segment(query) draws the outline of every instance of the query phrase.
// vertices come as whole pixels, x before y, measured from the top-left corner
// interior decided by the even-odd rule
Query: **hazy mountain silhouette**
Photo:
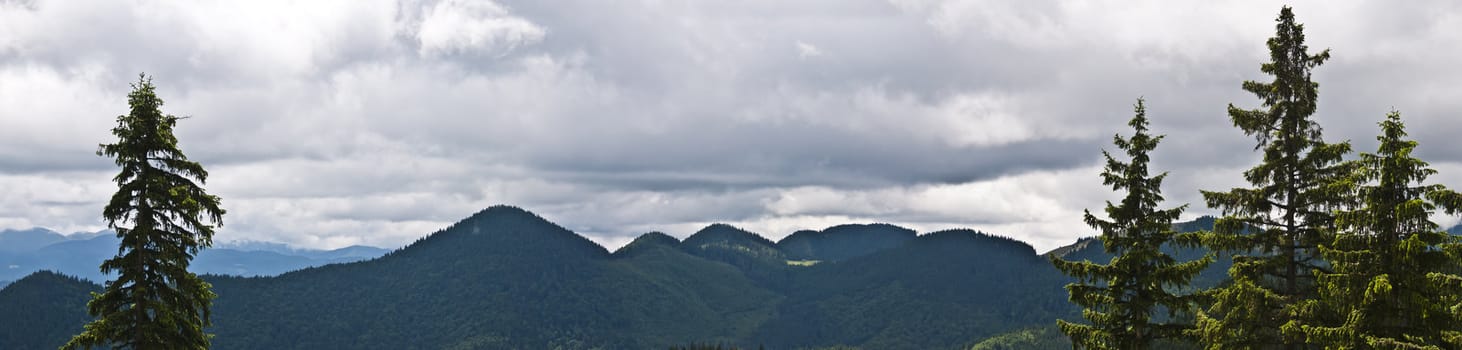
[[[65,236],[50,230],[38,227],[26,230],[6,230],[0,231],[0,252],[21,252],[32,251],[48,245],[61,242],[67,240]]]
[[[101,262],[116,253],[119,240],[111,230],[89,233],[78,233],[63,235],[41,228],[27,230],[12,230],[0,231],[0,281],[12,281],[37,271],[49,270],[98,282],[108,279],[97,269]],[[247,242],[242,244],[228,243],[202,251],[192,263],[191,270],[198,273],[250,276],[275,275],[307,267],[371,259],[385,254],[387,250],[373,247],[353,246],[332,250],[293,249],[281,244],[272,243]]]

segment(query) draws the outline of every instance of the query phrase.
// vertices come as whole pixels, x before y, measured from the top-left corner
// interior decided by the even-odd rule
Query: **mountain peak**
[[[775,247],[775,243],[757,234],[723,223],[714,223],[700,230],[688,237],[683,242],[684,245],[693,247],[711,243],[721,242],[742,245]]]
[[[6,230],[0,231],[0,251],[28,251],[38,249],[45,246],[68,240],[65,236],[51,230],[39,227],[35,227],[27,230]]]
[[[467,220],[498,219],[510,218],[525,219],[532,219],[545,220],[536,214],[521,208],[514,206],[500,204],[491,206],[471,215]]]
[[[830,227],[821,231],[804,230],[798,231],[778,242],[777,247],[787,253],[789,258],[803,260],[838,261],[870,254],[882,250],[896,247],[917,236],[916,231],[889,224],[877,223],[879,224],[847,224]]]
[[[55,234],[59,234],[58,232],[42,227],[36,226],[28,229],[8,229],[0,230],[0,234],[43,234],[48,233]]]
[[[617,256],[625,256],[632,255],[636,252],[655,247],[660,247],[679,248],[681,241],[667,234],[657,231],[643,234],[613,253]]]
[[[651,244],[670,245],[672,246],[680,244],[680,240],[662,232],[655,231],[643,234],[632,241],[630,244]]]
[[[1020,252],[1024,255],[1036,257],[1038,256],[1034,248],[1027,243],[1013,238],[998,235],[994,235],[970,229],[951,229],[926,234],[922,236],[917,237],[916,242],[953,247],[970,244],[994,247],[1000,251]]]
[[[429,256],[445,258],[496,255],[536,255],[540,257],[596,257],[609,255],[603,247],[536,214],[520,208],[506,205],[494,205],[483,210],[392,253],[387,256]]]

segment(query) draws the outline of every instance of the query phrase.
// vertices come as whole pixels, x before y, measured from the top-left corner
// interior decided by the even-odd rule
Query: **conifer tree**
[[[1410,155],[1418,143],[1403,138],[1407,135],[1399,114],[1392,111],[1381,124],[1380,146],[1375,154],[1361,153],[1357,173],[1359,207],[1337,215],[1336,222],[1339,231],[1332,244],[1321,246],[1320,251],[1332,266],[1334,273],[1321,273],[1318,277],[1320,299],[1310,302],[1306,312],[1332,315],[1328,324],[1302,326],[1308,342],[1334,349],[1462,349],[1462,318],[1458,306],[1462,278],[1447,271],[1456,264],[1443,248],[1456,251],[1457,240],[1429,219],[1438,208],[1452,214],[1458,213],[1462,196],[1440,185],[1423,183],[1436,172],[1425,162]]]
[[[1229,105],[1228,112],[1234,125],[1257,140],[1255,150],[1263,152],[1262,162],[1243,174],[1252,187],[1218,191],[1201,191],[1208,206],[1223,211],[1213,231],[1200,235],[1200,241],[1214,250],[1234,253],[1234,263],[1229,272],[1233,284],[1210,291],[1213,303],[1197,316],[1195,335],[1210,349],[1259,348],[1299,348],[1304,338],[1297,328],[1299,302],[1315,298],[1314,271],[1326,269],[1317,252],[1318,244],[1329,243],[1333,232],[1333,210],[1345,207],[1348,202],[1345,180],[1353,165],[1341,160],[1350,150],[1349,143],[1325,143],[1320,126],[1311,118],[1317,107],[1317,84],[1311,80],[1311,71],[1329,58],[1328,49],[1311,56],[1304,41],[1303,25],[1296,23],[1290,7],[1283,7],[1277,20],[1276,36],[1267,40],[1271,61],[1261,65],[1261,71],[1274,77],[1271,82],[1244,81],[1242,88],[1262,100],[1262,108],[1247,110]]]
[[[1128,124],[1136,130],[1130,138],[1114,137],[1114,144],[1131,158],[1129,162],[1121,162],[1105,151],[1106,166],[1101,175],[1104,184],[1117,191],[1127,191],[1119,204],[1107,203],[1105,212],[1109,219],[1102,219],[1087,211],[1084,215],[1085,223],[1102,232],[1099,237],[1105,250],[1114,256],[1106,264],[1084,261],[1067,261],[1053,257],[1052,261],[1058,269],[1080,281],[1069,285],[1070,300],[1085,308],[1082,315],[1092,324],[1079,324],[1058,320],[1061,331],[1069,336],[1075,345],[1089,349],[1147,349],[1158,339],[1179,337],[1190,325],[1172,321],[1178,313],[1186,312],[1195,306],[1197,296],[1178,292],[1194,277],[1213,261],[1211,255],[1201,260],[1181,262],[1160,250],[1162,245],[1172,240],[1176,234],[1172,225],[1187,205],[1166,209],[1157,208],[1163,200],[1161,185],[1167,174],[1149,175],[1150,153],[1163,137],[1148,135],[1144,103],[1140,98],[1135,107],[1135,115]],[[1166,321],[1160,321],[1162,311],[1167,313]]]
[[[121,240],[117,255],[103,262],[100,267],[103,273],[117,273],[117,279],[107,282],[102,293],[95,293],[87,306],[90,314],[97,318],[64,345],[64,349],[103,347],[138,349],[207,349],[210,337],[202,329],[209,324],[211,300],[215,297],[209,284],[187,270],[191,259],[202,249],[211,245],[215,225],[219,224],[224,213],[218,197],[206,193],[201,186],[208,174],[199,163],[188,160],[179,148],[173,130],[179,118],[159,111],[163,102],[156,94],[150,79],[143,74],[128,95],[130,113],[117,117],[117,126],[111,130],[118,138],[115,143],[99,145],[98,155],[111,157],[121,170],[113,179],[120,187],[103,210],[103,217]]]

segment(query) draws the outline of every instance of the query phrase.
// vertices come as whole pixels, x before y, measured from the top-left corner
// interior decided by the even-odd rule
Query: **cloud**
[[[417,51],[424,56],[433,56],[466,53],[478,53],[493,56],[499,56],[520,46],[532,44],[542,40],[545,34],[544,29],[524,19],[511,16],[506,8],[490,1],[478,1],[444,0],[430,6],[415,33],[421,47]]]
[[[1157,169],[1172,171],[1165,192],[1172,204],[1192,203],[1191,216],[1207,213],[1196,190],[1242,185],[1239,173],[1256,162],[1252,139],[1235,130],[1224,113],[1227,104],[1254,107],[1258,101],[1237,88],[1244,79],[1267,79],[1258,70],[1278,5],[1228,3],[876,0],[697,2],[568,0],[560,2],[441,0],[194,2],[181,3],[35,0],[0,3],[0,97],[0,229],[45,226],[67,231],[100,228],[97,214],[110,190],[111,162],[93,154],[125,107],[125,93],[139,71],[153,74],[168,113],[188,117],[177,129],[184,151],[212,172],[208,186],[230,210],[219,240],[254,239],[325,248],[354,244],[398,246],[495,203],[517,204],[613,247],[651,229],[683,236],[710,222],[731,222],[773,237],[848,221],[893,223],[928,230],[966,226],[1030,241],[1043,250],[1091,233],[1080,221],[1080,209],[1096,209],[1113,196],[1095,177],[1101,149],[1122,132],[1136,97],[1146,97],[1154,131],[1169,135],[1154,156]],[[1451,3],[1299,2],[1295,6],[1313,48],[1334,48],[1335,59],[1315,72],[1321,87],[1320,119],[1329,140],[1352,140],[1361,151],[1373,148],[1376,121],[1392,108],[1401,110],[1421,146],[1419,154],[1446,170],[1462,163],[1457,151],[1462,73],[1448,67],[1462,60],[1462,21]]]
[[[60,232],[98,231],[105,224],[101,217],[102,202],[109,198],[116,189],[106,179],[113,175],[109,173],[83,171],[55,171],[44,174],[0,174],[0,188],[6,189],[0,199],[0,227],[15,229],[44,227]]]
[[[798,40],[795,44],[800,58],[806,59],[810,57],[821,56],[823,53],[819,48],[811,44],[806,43]]]

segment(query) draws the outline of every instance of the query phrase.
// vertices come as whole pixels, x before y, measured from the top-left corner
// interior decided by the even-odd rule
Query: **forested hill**
[[[992,336],[1051,325],[1057,317],[1077,317],[1062,288],[1069,281],[1026,243],[968,230],[951,230],[920,235],[893,225],[844,225],[820,231],[803,231],[777,243],[729,225],[712,225],[681,241],[662,233],[648,233],[612,254],[592,241],[521,209],[496,205],[379,259],[310,268],[273,277],[204,276],[215,288],[213,343],[217,349],[385,349],[440,348],[647,349],[706,342],[778,349],[817,348],[843,345],[873,349],[959,349]],[[88,320],[84,313],[87,294],[98,286],[45,271],[17,281],[0,292],[0,349],[56,348]]]

